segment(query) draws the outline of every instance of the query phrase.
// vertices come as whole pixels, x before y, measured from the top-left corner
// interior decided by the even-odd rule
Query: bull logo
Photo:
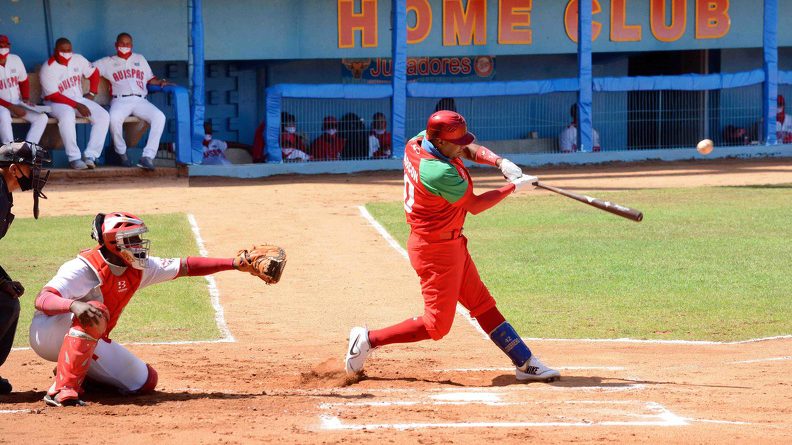
[[[371,62],[371,58],[363,59],[348,59],[344,58],[346,59],[342,59],[342,63],[352,74],[354,79],[361,79],[364,71],[370,66]]]

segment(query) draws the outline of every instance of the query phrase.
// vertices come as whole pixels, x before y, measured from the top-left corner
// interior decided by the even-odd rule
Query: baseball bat
[[[614,203],[585,195],[573,193],[560,188],[548,185],[541,182],[537,181],[535,186],[570,198],[571,198],[583,203],[631,220],[638,222],[642,221],[644,215],[641,211],[627,207]]]

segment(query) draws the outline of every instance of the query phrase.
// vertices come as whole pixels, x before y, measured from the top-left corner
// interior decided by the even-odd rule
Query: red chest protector
[[[98,278],[100,283],[99,287],[103,298],[103,302],[108,309],[110,314],[105,337],[112,331],[125,307],[140,286],[143,271],[128,266],[122,275],[116,276],[111,272],[110,267],[101,254],[98,247],[80,252],[79,257],[91,268]]]

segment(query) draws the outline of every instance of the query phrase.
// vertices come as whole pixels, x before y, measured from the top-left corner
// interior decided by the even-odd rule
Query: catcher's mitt
[[[286,263],[286,252],[280,247],[272,245],[255,245],[250,249],[243,249],[238,252],[234,260],[234,267],[241,271],[247,272],[260,278],[268,284],[276,284],[280,279]]]

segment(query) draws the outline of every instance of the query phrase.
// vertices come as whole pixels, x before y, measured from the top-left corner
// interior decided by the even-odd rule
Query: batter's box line
[[[552,338],[523,338],[527,341],[549,341],[607,343],[636,343],[659,344],[700,345],[733,345],[792,338],[792,334],[743,340],[739,341],[727,342],[696,340],[654,340],[625,338],[609,339],[574,339]],[[363,205],[357,205],[361,215],[380,235],[385,241],[405,259],[409,260],[407,252],[393,237],[373,216]],[[456,312],[464,317],[484,339],[489,340],[489,335],[483,331],[479,325],[470,317],[469,312],[458,303]]]
[[[646,415],[637,413],[633,415],[654,420],[616,421],[592,421],[564,422],[447,422],[375,423],[361,424],[345,423],[337,416],[329,414],[319,414],[321,430],[373,430],[386,429],[405,430],[455,428],[459,429],[468,428],[528,428],[551,427],[566,427],[625,426],[632,427],[637,426],[676,427],[690,425],[691,422],[705,422],[725,424],[745,425],[750,423],[733,421],[686,418],[675,414],[657,402],[644,402],[644,408],[653,413]],[[620,401],[569,401],[566,403],[581,403],[604,404],[612,403],[627,404],[632,402]]]

